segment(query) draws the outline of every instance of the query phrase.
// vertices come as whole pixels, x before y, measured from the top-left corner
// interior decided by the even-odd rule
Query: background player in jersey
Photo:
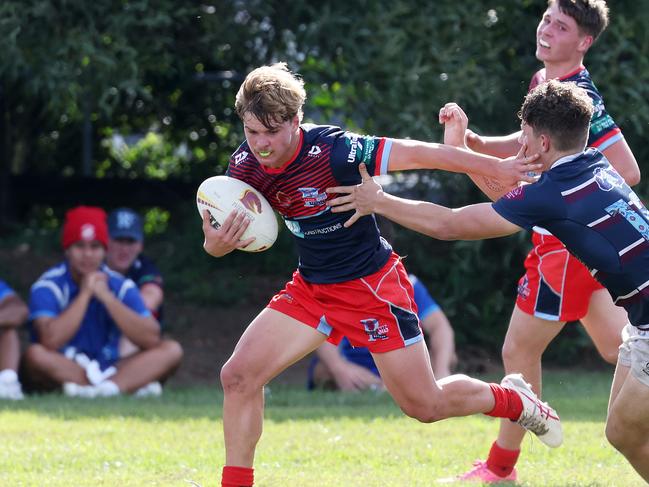
[[[383,385],[376,365],[368,349],[364,347],[353,347],[345,337],[337,347],[328,342],[323,343],[316,351],[308,370],[308,389],[331,388],[349,391],[369,389],[382,389]],[[411,273],[409,278],[413,286],[414,298],[421,327],[428,339],[428,350],[434,375],[438,379],[451,375],[451,369],[457,361],[455,353],[454,332],[444,312],[432,297],[423,283]]]
[[[27,321],[28,309],[24,302],[4,280],[0,279],[0,399],[20,400],[24,398],[21,384],[17,375],[20,356],[20,341],[17,329]]]
[[[626,308],[631,325],[626,325],[627,338],[621,351],[611,392],[606,431],[609,441],[622,452],[645,480],[649,480],[649,366],[649,296],[646,291],[649,281],[649,212],[635,194],[598,150],[585,148],[593,106],[588,94],[574,84],[552,80],[537,87],[527,95],[521,111],[522,126],[521,143],[524,151],[539,154],[544,169],[538,182],[516,188],[494,203],[484,203],[453,210],[435,204],[403,199],[386,194],[361,165],[363,183],[357,186],[329,188],[329,192],[347,194],[331,201],[335,212],[357,211],[344,225],[352,225],[363,215],[378,213],[402,225],[433,237],[446,240],[463,239],[473,240],[507,235],[539,225],[544,226],[565,243],[568,249],[589,267],[594,276],[604,285],[617,305]]]
[[[521,371],[530,382],[537,393],[541,394],[541,357],[548,345],[559,333],[566,322],[580,320],[602,357],[610,363],[615,363],[621,338],[620,333],[627,320],[624,310],[615,306],[606,290],[589,274],[587,269],[565,249],[564,245],[546,230],[538,226],[533,233],[533,247],[525,261],[526,274],[519,280],[517,301],[511,317],[502,352],[505,371]],[[589,134],[588,146],[599,148],[630,186],[641,179],[638,165],[618,126],[607,112],[602,98],[583,64],[585,54],[608,24],[608,8],[604,0],[550,0],[536,31],[536,56],[545,66],[532,77],[530,89],[549,79],[576,83],[587,91],[595,108]],[[486,462],[476,461],[474,469],[461,476],[460,480],[474,480],[485,482],[517,479],[515,467],[525,431],[508,421],[502,421],[497,440],[493,443]],[[468,132],[467,144],[472,150],[504,157],[517,153],[520,148],[519,132],[503,137],[484,137]],[[477,184],[493,201],[511,189],[481,177],[472,177]]]
[[[436,144],[358,135],[330,126],[302,125],[302,109],[306,96],[302,80],[293,75],[283,63],[253,69],[237,92],[235,107],[243,123],[246,140],[233,154],[227,173],[257,188],[280,214],[297,242],[299,267],[288,284],[249,325],[220,373],[224,392],[223,417],[226,457],[222,475],[222,486],[252,486],[254,451],[262,433],[264,385],[287,367],[321,345],[327,339],[336,344],[346,335],[353,345],[369,347],[388,391],[406,414],[425,422],[480,412],[517,421],[533,429],[544,443],[557,447],[562,439],[560,423],[554,411],[539,402],[519,375],[506,376],[501,385],[489,384],[461,375],[435,381],[415,311],[411,285],[400,259],[380,235],[373,217],[362,218],[352,229],[342,227],[346,216],[332,213],[326,205],[328,187],[359,182],[358,165],[365,162],[374,174],[409,168],[435,168],[491,174],[503,164],[498,159]],[[243,215],[232,212],[218,230],[211,227],[207,210],[203,214],[204,249],[216,258],[249,244],[253,238],[240,240],[248,224]],[[539,166],[519,158],[505,163],[507,180],[519,180],[521,172]]]
[[[67,211],[62,234],[62,241],[66,260],[46,271],[33,285],[29,297],[32,343],[25,352],[23,363],[24,375],[33,390],[45,391],[62,388],[66,395],[86,397],[110,396],[122,393],[137,393],[146,384],[163,379],[172,373],[179,364],[182,353],[177,343],[160,339],[160,325],[146,308],[134,283],[108,268],[104,263],[108,235],[105,212],[101,208],[80,206]],[[121,335],[127,336],[141,350],[127,357],[120,356],[119,343]]]
[[[138,213],[129,208],[119,208],[109,213],[108,218],[108,231],[109,235],[106,253],[106,265],[134,282],[137,286],[145,305],[160,324],[161,330],[164,326],[162,313],[164,296],[163,278],[155,263],[143,253],[144,249],[144,231],[142,218]],[[140,350],[126,336],[122,335],[119,346],[120,357],[127,357]],[[162,387],[159,381],[154,381],[140,389],[140,395],[161,395]],[[183,349],[179,343],[172,341],[179,350]]]

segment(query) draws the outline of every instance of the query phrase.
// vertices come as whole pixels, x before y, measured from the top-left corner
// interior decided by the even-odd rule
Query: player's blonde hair
[[[247,75],[236,96],[235,109],[241,119],[248,113],[253,115],[267,128],[272,128],[278,124],[292,119],[297,115],[301,121],[303,113],[302,108],[306,98],[306,93],[303,80],[289,70],[286,63],[280,62],[272,65],[264,66],[255,69]]]
[[[548,0],[548,6],[558,4],[559,10],[563,13],[573,18],[580,30],[584,33],[593,37],[593,43],[606,28],[609,22],[609,9],[605,0]]]
[[[561,151],[573,150],[577,152],[583,150],[586,145],[588,138],[590,123],[594,109],[592,100],[584,89],[579,87],[573,82],[561,82],[557,80],[551,80],[538,86],[528,93],[522,106],[519,116],[522,121],[533,129],[535,135],[542,134],[548,134],[557,149]]]

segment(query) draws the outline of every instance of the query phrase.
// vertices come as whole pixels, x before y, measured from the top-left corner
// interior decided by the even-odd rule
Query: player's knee
[[[247,371],[245,365],[238,361],[231,358],[222,366],[220,374],[220,380],[225,395],[236,394],[246,394],[258,389],[258,385],[254,381],[250,374]]]
[[[517,349],[511,342],[506,340],[503,345],[501,350],[501,354],[504,364],[507,365],[511,363],[515,363],[519,357],[519,353]]]
[[[602,350],[599,350],[600,356],[607,362],[614,365],[617,363],[619,353],[619,349],[618,345],[613,347],[608,347]]]
[[[606,424],[605,433],[607,439],[613,447],[625,455],[629,452],[635,451],[642,447],[642,443],[646,443],[648,439],[639,437],[635,428],[630,428],[626,426],[614,416],[610,416]]]
[[[444,419],[438,406],[412,401],[410,401],[400,405],[401,409],[406,415],[423,423],[432,423]]]

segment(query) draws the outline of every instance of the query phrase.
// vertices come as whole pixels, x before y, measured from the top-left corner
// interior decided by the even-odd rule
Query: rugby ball
[[[245,240],[251,237],[256,237],[253,242],[240,250],[251,252],[258,252],[266,250],[271,247],[277,238],[278,230],[277,219],[273,210],[266,198],[257,190],[250,185],[240,180],[222,175],[208,178],[201,183],[197,191],[196,200],[198,210],[201,218],[205,209],[210,211],[210,221],[213,227],[218,229],[233,210],[246,213],[251,222],[241,238]]]

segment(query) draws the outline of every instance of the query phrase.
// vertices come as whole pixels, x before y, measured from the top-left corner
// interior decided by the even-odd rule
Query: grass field
[[[0,486],[219,486],[220,468],[224,458],[219,390],[196,389],[167,390],[161,399],[122,398],[95,400],[69,399],[56,395],[29,398],[21,403],[0,402]],[[386,394],[309,393],[300,389],[271,385],[267,403],[265,430],[257,452],[256,477],[258,486],[314,486],[318,487],[367,486],[435,486],[437,479],[466,471],[475,458],[483,458],[495,436],[498,421],[482,416],[454,419],[426,426],[403,416]],[[610,373],[547,373],[544,394],[557,408],[563,418],[565,441],[560,449],[550,450],[530,435],[525,439],[519,465],[520,486],[635,486],[644,484],[621,455],[609,447],[603,434]]]

